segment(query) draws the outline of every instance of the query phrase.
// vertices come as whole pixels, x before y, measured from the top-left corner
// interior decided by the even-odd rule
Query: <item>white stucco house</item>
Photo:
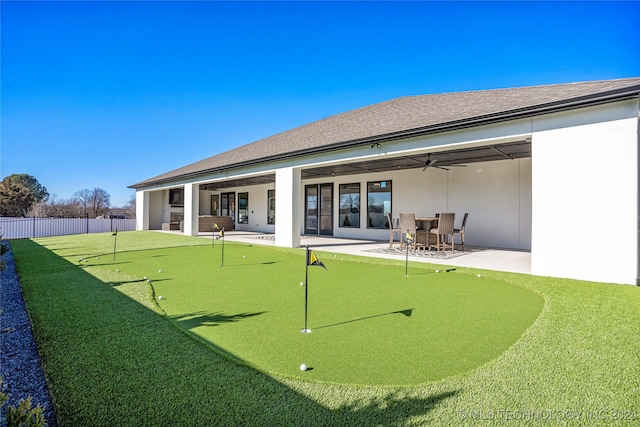
[[[402,97],[333,116],[218,154],[130,186],[137,191],[137,229],[177,228],[179,223],[185,234],[196,235],[200,231],[211,231],[209,216],[228,217],[227,228],[274,233],[276,246],[299,247],[301,234],[319,234],[345,238],[388,239],[386,213],[414,212],[418,216],[431,216],[439,212],[455,212],[458,226],[465,212],[470,213],[465,242],[470,245],[531,251],[531,274],[636,285],[640,283],[639,171],[640,141],[640,77],[600,81]]]

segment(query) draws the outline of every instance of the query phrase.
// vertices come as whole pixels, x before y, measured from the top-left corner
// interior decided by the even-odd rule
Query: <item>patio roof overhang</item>
[[[512,160],[531,157],[531,141],[528,137],[514,142],[494,144],[427,153],[399,155],[360,161],[356,162],[352,161],[303,169],[301,175],[303,180],[330,178],[338,176],[424,168],[430,154],[432,160],[437,159],[437,166],[446,168],[449,166],[501,160]],[[201,185],[200,189],[214,191],[237,187],[270,184],[275,183],[275,173],[221,180]]]

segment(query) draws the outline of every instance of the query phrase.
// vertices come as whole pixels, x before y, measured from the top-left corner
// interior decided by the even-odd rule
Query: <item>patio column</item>
[[[150,199],[148,191],[142,191],[138,190],[140,191],[136,191],[136,230],[149,230],[149,217]]]
[[[185,184],[184,189],[184,235],[194,236],[198,236],[199,195],[199,184]]]
[[[283,247],[300,247],[300,215],[302,206],[301,195],[301,169],[290,167],[276,170],[276,213],[275,236],[275,245]]]

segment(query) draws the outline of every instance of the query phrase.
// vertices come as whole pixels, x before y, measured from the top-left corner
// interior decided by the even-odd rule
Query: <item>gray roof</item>
[[[336,149],[400,138],[440,132],[519,118],[635,97],[640,94],[640,77],[630,78],[514,88],[447,93],[401,97],[332,116],[259,140],[165,173],[130,186],[132,188],[139,188],[183,178],[193,177],[217,171]]]

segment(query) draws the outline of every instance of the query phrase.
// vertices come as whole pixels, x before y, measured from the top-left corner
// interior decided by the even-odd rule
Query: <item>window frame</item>
[[[361,201],[362,187],[360,182],[356,182],[352,183],[338,184],[338,224],[339,228],[361,228]],[[342,199],[343,195],[350,195],[357,194],[357,199],[355,203],[358,206],[355,206],[356,212],[353,211],[354,207],[353,199],[351,199],[349,210],[351,211],[348,214],[342,211]],[[349,187],[353,188],[357,186],[357,193],[353,192],[343,193],[343,188],[345,189]],[[357,222],[357,225],[352,223]]]
[[[392,187],[392,180],[382,180],[378,181],[371,181],[367,182],[367,229],[388,229],[386,213],[392,213],[392,200],[393,196]],[[372,212],[372,207],[377,207],[377,205],[370,205],[370,195],[377,193],[386,193],[383,191],[371,191],[371,186],[375,186],[377,183],[382,188],[388,188],[388,200],[382,200],[382,212]],[[377,225],[373,225],[372,213],[379,217],[376,221]],[[387,201],[388,203],[388,210],[387,207]]]
[[[275,225],[276,216],[276,212],[275,189],[268,189],[267,192],[267,225]],[[271,210],[271,204],[274,207]]]
[[[249,224],[249,192],[243,192],[238,194],[238,207],[237,212],[238,218],[237,220],[238,224]],[[243,199],[246,201],[246,205],[243,209],[242,204]]]

